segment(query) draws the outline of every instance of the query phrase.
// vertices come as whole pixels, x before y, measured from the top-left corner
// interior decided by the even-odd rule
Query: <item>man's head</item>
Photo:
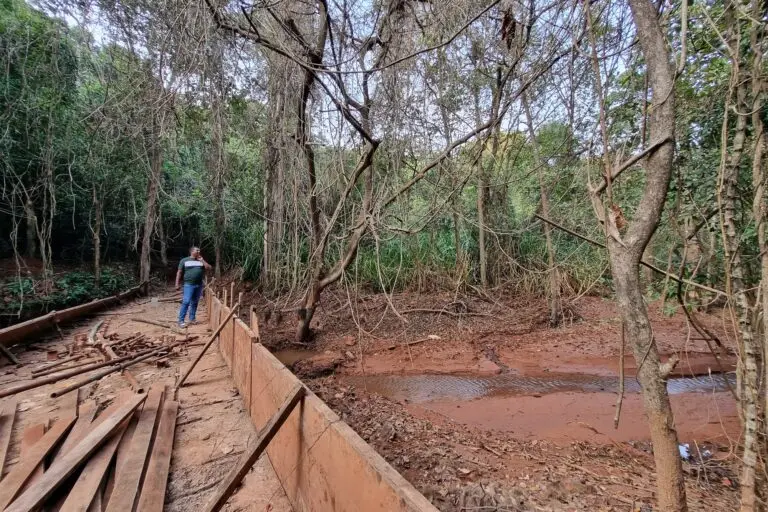
[[[194,246],[190,248],[190,256],[194,258],[198,258],[200,255],[200,248],[196,246]]]

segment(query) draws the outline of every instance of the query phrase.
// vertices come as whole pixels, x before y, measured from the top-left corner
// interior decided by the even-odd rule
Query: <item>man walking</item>
[[[183,294],[183,298],[178,318],[178,325],[182,328],[186,328],[185,318],[189,309],[189,319],[191,324],[196,323],[196,313],[199,300],[202,292],[205,270],[212,268],[203,258],[198,247],[195,246],[190,249],[190,256],[182,259],[179,264],[175,284],[177,290],[179,290],[182,277],[184,283]]]

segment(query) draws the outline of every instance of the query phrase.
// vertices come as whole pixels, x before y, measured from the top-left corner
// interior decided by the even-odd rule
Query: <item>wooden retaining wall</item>
[[[302,404],[294,410],[268,447],[267,454],[295,512],[334,512],[387,511],[436,512],[437,509],[346,424],[317,396],[308,390]],[[250,327],[235,315],[221,333],[219,339],[221,353],[231,370],[232,377],[249,411],[251,419],[257,430],[264,426],[296,384],[300,383],[299,379],[259,343],[257,316],[250,311]],[[205,297],[210,327],[215,329],[230,311],[208,288]]]

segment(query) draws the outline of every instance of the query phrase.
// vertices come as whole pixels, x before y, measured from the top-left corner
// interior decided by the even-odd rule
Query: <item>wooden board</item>
[[[97,409],[94,401],[91,400],[83,404],[80,409],[80,413],[72,429],[56,455],[57,458],[65,454],[81,440],[82,440],[92,427],[92,423],[95,417]]]
[[[66,433],[75,421],[75,416],[60,418],[46,434],[30,449],[28,457],[16,465],[3,480],[3,485],[0,486],[0,509],[4,509],[14,500],[30,477],[48,454]],[[38,483],[33,488],[40,484]]]
[[[232,470],[217,487],[213,496],[206,506],[205,512],[215,512],[221,509],[266,448],[295,407],[305,395],[306,389],[300,384],[295,386],[281,406],[259,433],[255,441],[251,444]]]
[[[119,467],[113,489],[106,507],[106,512],[131,512],[137,498],[157,420],[163,396],[164,388],[159,386],[153,386],[149,392],[135,431],[132,437],[129,450],[125,459]]]
[[[133,412],[147,397],[139,395],[130,400],[117,411],[95,428],[90,431],[86,437],[61,458],[55,461],[41,479],[6,508],[4,512],[32,512],[42,505],[49,496],[95,452],[106,442]]]
[[[231,369],[232,361],[233,329],[234,321],[230,318],[222,328],[219,338],[219,346],[221,354],[227,364]],[[222,320],[226,319],[229,315],[231,310],[227,308],[222,307]]]
[[[8,399],[4,402],[2,411],[0,414],[0,479],[2,477],[8,450],[10,443],[17,406],[17,397],[14,396]]]
[[[251,345],[253,342],[252,332],[246,324],[239,319],[235,319],[234,334],[234,344],[232,364],[232,376],[236,386],[243,398],[244,404],[250,404],[251,370],[252,357],[251,356]]]
[[[84,467],[61,507],[59,512],[85,512],[94,508],[101,511],[101,494],[99,490],[117,449],[127,430],[127,423],[124,423],[107,443],[94,453]]]
[[[138,420],[141,412],[137,411],[131,419],[122,437],[117,446],[115,458],[116,458],[115,466],[113,471],[109,472],[108,478],[104,490],[104,494],[103,505],[105,506],[108,502],[114,487],[115,481],[125,460],[128,456],[133,435],[138,424]]]
[[[23,432],[20,448],[20,461],[22,462],[29,457],[29,453],[33,446],[43,438],[46,430],[47,421],[44,423],[32,424],[25,428]],[[32,473],[22,489],[26,489],[43,475],[44,471],[44,465],[42,461],[41,462]]]
[[[69,434],[56,454],[54,461],[56,461],[67,453],[80,441],[87,435],[90,430],[96,426],[93,423],[97,410],[97,406],[94,400],[89,400],[82,405],[79,409],[79,414],[78,418]],[[56,498],[54,503],[47,509],[50,512],[58,512],[68,495],[60,493]],[[105,413],[110,414],[113,412],[108,409]]]
[[[179,403],[175,401],[166,400],[163,409],[146,474],[138,504],[137,512],[163,512],[168,476],[170,467]]]

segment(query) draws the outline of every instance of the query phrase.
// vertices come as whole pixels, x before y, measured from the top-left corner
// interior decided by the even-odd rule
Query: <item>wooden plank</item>
[[[137,499],[142,477],[146,464],[165,388],[158,386],[153,386],[149,392],[137,426],[132,438],[129,451],[127,457],[120,466],[116,478],[113,490],[106,507],[106,512],[131,512]]]
[[[87,435],[88,431],[92,428],[92,423],[95,417],[97,409],[95,402],[91,400],[84,403],[80,410],[77,421],[57,453],[56,458],[63,456]]]
[[[278,410],[260,432],[256,440],[247,450],[233,469],[218,486],[212,498],[206,506],[205,512],[215,512],[221,509],[266,448],[295,407],[303,398],[306,391],[302,385],[297,384]]]
[[[75,421],[75,417],[72,416],[59,419],[47,433],[31,448],[27,457],[16,465],[3,480],[3,485],[0,486],[0,510],[4,509],[14,500],[30,477],[48,454],[66,433]],[[41,482],[38,482],[33,488],[37,486]]]
[[[33,446],[44,436],[48,422],[48,419],[43,423],[33,424],[25,428],[22,437],[20,449],[20,461],[22,461],[29,457],[29,453]],[[22,492],[40,478],[43,474],[45,470],[43,461],[35,469],[27,481],[22,488]]]
[[[6,508],[4,512],[31,512],[41,506],[45,501],[69,476],[110,438],[120,426],[147,397],[141,395],[137,395],[122,406],[119,410],[90,431],[86,437],[61,458],[55,461],[41,479]]]
[[[84,434],[87,435],[88,431],[96,427],[120,409],[125,402],[134,395],[128,391],[122,391],[98,417],[93,419],[97,409],[96,404],[90,401],[82,406],[81,416],[90,416],[91,419]],[[50,509],[50,512],[59,512],[68,497],[68,493],[59,496],[56,501]],[[62,446],[57,457],[67,452],[78,442],[84,438],[84,436],[76,440],[68,447]],[[78,423],[80,423],[80,418],[70,434],[64,444],[65,446],[75,435],[74,430],[78,428]],[[93,413],[89,412],[92,405]]]
[[[54,461],[59,459],[67,453],[88,434],[89,431],[96,426],[93,423],[97,410],[97,403],[93,400],[89,400],[80,407],[78,418],[75,424],[55,456]],[[59,493],[54,502],[46,510],[50,512],[58,512],[67,496],[64,494]],[[110,415],[114,410],[110,411],[107,410]]]
[[[0,479],[2,477],[8,450],[10,443],[16,412],[17,404],[17,397],[11,397],[10,399],[6,400],[0,417]]]
[[[87,512],[102,512],[103,508],[102,497],[101,493],[97,492],[92,502],[88,507]]]
[[[127,430],[127,421],[118,430],[88,461],[79,476],[58,512],[85,512],[95,508],[101,511],[101,497],[100,488],[118,446],[125,437]]]
[[[114,470],[109,472],[107,480],[104,489],[104,494],[103,505],[106,506],[112,493],[115,482],[119,474],[125,460],[128,456],[132,439],[138,423],[140,411],[137,411],[131,419],[117,447],[115,456],[116,460]]]
[[[171,460],[179,402],[166,400],[163,410],[149,463],[147,469],[144,483],[138,503],[137,512],[162,512],[165,500],[165,496]]]

